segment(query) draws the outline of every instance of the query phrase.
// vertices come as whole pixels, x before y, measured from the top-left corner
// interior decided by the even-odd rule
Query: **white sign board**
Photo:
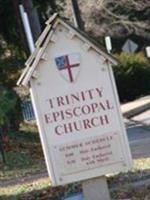
[[[77,181],[91,178],[126,169],[131,165],[131,158],[127,139],[120,111],[117,94],[111,69],[111,67],[105,59],[92,48],[85,48],[87,45],[77,37],[68,37],[69,33],[62,25],[58,25],[55,31],[56,42],[50,42],[45,51],[46,59],[39,62],[36,71],[36,76],[30,80],[31,88],[30,88],[32,100],[40,132],[41,139],[45,157],[48,169],[51,179],[53,185],[60,185]]]

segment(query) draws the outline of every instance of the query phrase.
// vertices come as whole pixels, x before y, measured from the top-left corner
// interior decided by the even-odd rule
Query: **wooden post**
[[[2,135],[0,131],[0,150],[2,157],[3,163],[7,163],[6,162],[4,151],[4,148],[2,139]]]
[[[101,177],[97,177],[99,178],[92,179],[85,181],[82,183],[83,193],[86,200],[111,200],[110,197],[110,196],[107,183],[106,178],[107,177],[103,176]]]
[[[14,11],[16,18],[17,25],[20,37],[21,42],[24,48],[26,53],[30,53],[28,51],[28,47],[26,42],[25,35],[22,25],[21,18],[20,20],[19,5],[19,0],[12,0]]]

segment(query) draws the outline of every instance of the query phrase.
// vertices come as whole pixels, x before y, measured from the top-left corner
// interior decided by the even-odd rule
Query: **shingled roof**
[[[44,52],[50,40],[53,40],[53,37],[55,28],[59,23],[63,25],[72,31],[72,33],[82,40],[89,46],[93,48],[102,56],[109,62],[114,65],[118,63],[118,61],[113,57],[109,54],[108,54],[104,48],[98,45],[98,43],[90,38],[89,37],[86,33],[76,28],[72,25],[66,20],[65,19],[60,17],[56,12],[55,14],[46,21],[46,26],[44,30],[38,39],[35,44],[35,48],[34,52],[30,55],[28,59],[25,63],[25,67],[26,66],[17,83],[17,85],[22,85],[27,86],[37,66],[40,59],[44,58]]]

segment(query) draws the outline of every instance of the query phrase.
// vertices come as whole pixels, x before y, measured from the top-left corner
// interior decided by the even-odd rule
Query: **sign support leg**
[[[83,192],[85,199],[86,200],[111,200],[110,197],[110,196],[107,183],[106,181],[106,177],[104,176],[97,178],[88,180],[83,182],[82,184]]]

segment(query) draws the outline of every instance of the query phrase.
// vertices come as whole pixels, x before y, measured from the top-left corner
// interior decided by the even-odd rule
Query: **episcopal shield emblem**
[[[72,54],[60,56],[61,57],[56,57],[55,60],[57,67],[59,71],[64,79],[70,82],[74,82],[76,79],[79,73],[80,65],[80,54],[78,53],[72,53]]]

